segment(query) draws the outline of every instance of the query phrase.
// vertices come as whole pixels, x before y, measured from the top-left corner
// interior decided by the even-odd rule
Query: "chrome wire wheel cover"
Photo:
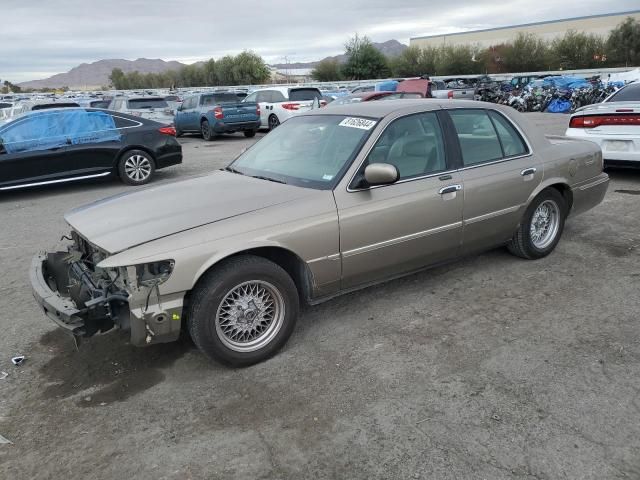
[[[136,154],[129,157],[125,162],[124,169],[127,176],[131,179],[138,182],[146,180],[151,174],[152,167],[149,159],[144,156]]]
[[[531,219],[530,232],[531,241],[536,248],[543,250],[552,244],[558,233],[560,222],[560,209],[556,202],[549,200],[545,200],[535,210]]]
[[[285,305],[284,298],[276,287],[269,283],[261,280],[252,280],[240,284],[231,289],[224,297],[217,310],[215,320],[215,326],[218,336],[225,346],[236,352],[250,352],[258,350],[266,346],[275,338],[283,324],[285,315]]]

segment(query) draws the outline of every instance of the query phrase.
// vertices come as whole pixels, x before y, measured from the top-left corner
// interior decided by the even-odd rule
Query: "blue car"
[[[211,93],[203,93],[191,96],[185,98],[181,106],[177,108],[174,119],[174,123],[176,131],[176,137],[188,132],[200,133],[205,140],[211,140],[217,135],[242,131],[246,137],[253,137],[260,126],[260,106],[254,102],[241,102],[239,96],[233,92],[213,92]]]

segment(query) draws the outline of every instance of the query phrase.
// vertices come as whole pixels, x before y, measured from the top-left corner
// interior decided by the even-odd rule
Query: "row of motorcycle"
[[[526,86],[520,89],[505,91],[500,85],[480,86],[475,90],[475,100],[497,103],[510,106],[521,112],[536,112],[571,113],[583,106],[601,102],[619,88],[612,85],[606,86],[599,83],[590,86],[572,89],[549,86],[542,86],[536,87]]]

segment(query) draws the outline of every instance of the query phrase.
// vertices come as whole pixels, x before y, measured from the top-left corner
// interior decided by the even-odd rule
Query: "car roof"
[[[275,90],[280,92],[284,94],[286,94],[291,90],[308,89],[312,89],[320,91],[317,87],[307,86],[289,86],[285,87],[281,86],[275,86],[271,87],[266,87],[257,89],[252,92],[251,93],[263,91],[268,90]]]
[[[407,113],[416,111],[416,107],[421,107],[425,111],[441,109],[443,101],[431,99],[398,99],[375,102],[363,102],[332,106],[331,109],[323,110],[325,109],[312,110],[313,114],[362,116],[376,118],[382,118],[389,115],[406,111]],[[477,102],[447,100],[445,105],[454,105],[461,107],[470,104],[477,107]]]
[[[322,108],[305,113],[306,115],[315,114],[361,116],[381,119],[389,115],[407,113],[405,114],[415,113],[421,111],[430,111],[442,109],[464,108],[477,109],[488,109],[504,111],[514,110],[510,108],[504,108],[500,105],[486,102],[472,101],[474,100],[432,99],[419,98],[417,99],[398,99],[378,101],[353,103],[333,106],[329,109]]]

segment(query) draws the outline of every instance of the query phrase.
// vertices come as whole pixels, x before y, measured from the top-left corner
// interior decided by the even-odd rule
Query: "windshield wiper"
[[[257,175],[253,175],[255,176],[250,176],[253,178],[265,180],[283,184],[287,184],[286,183],[285,181],[269,177]]]
[[[241,172],[234,168],[230,166],[228,166],[223,169],[223,170],[238,174],[243,175],[245,174]]]

